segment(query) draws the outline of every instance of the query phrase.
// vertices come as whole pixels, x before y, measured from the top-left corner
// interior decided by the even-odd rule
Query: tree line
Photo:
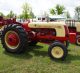
[[[25,19],[34,18],[35,16],[33,12],[32,8],[28,3],[24,3],[22,7],[23,10],[21,14],[17,16],[12,10],[10,11],[8,15],[5,16],[2,12],[0,12],[0,16],[3,16],[7,18],[11,18],[15,17]],[[71,18],[70,14],[67,10],[66,12],[66,8],[62,5],[57,4],[57,5],[49,10],[50,14],[55,15],[59,15],[64,14],[67,18]],[[80,20],[80,6],[76,6],[78,7],[75,7],[75,18],[79,20]]]
[[[28,3],[24,3],[22,6],[22,10],[23,10],[21,14],[19,15],[15,14],[12,10],[5,16],[2,12],[0,12],[0,16],[2,16],[6,18],[11,18],[15,17],[19,18],[24,19],[34,18],[35,16],[32,10],[32,6],[31,8],[30,5]]]

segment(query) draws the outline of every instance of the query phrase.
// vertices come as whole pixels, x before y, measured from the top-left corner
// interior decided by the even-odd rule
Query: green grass
[[[0,73],[80,73],[80,48],[79,46],[71,45],[70,45],[68,49],[69,49],[68,54],[68,55],[65,61],[53,61],[49,58],[47,53],[48,47],[48,45],[43,44],[39,43],[34,47],[29,47],[28,51],[27,49],[26,52],[23,54],[18,55],[16,54],[12,54],[5,52],[1,45],[0,46]]]

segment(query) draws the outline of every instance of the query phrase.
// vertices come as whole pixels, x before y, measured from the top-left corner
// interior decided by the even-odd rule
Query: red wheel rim
[[[8,31],[5,35],[5,42],[7,46],[11,49],[15,49],[19,46],[20,40],[18,34],[14,31]]]

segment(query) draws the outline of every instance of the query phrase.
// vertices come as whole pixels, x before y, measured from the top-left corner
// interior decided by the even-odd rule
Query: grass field
[[[16,54],[12,54],[5,52],[1,45],[0,46],[0,73],[80,73],[80,47],[78,46],[70,45],[68,49],[69,49],[69,52],[67,57],[65,61],[52,61],[48,56],[47,51],[48,45],[43,44],[39,43],[34,47],[29,47],[28,51],[27,49],[26,52],[23,54],[18,55]]]

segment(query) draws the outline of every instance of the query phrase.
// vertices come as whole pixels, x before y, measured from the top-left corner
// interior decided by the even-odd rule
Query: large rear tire
[[[34,46],[39,42],[35,41],[30,41],[29,44],[30,46]]]
[[[28,45],[27,43],[28,39],[27,38],[27,34],[21,26],[16,24],[14,24],[10,25],[12,24],[5,26],[3,32],[2,30],[1,42],[3,46],[3,47],[7,52],[14,53],[19,53],[24,52]]]
[[[68,52],[66,46],[63,44],[59,42],[54,42],[54,43],[50,45],[48,49],[48,53],[50,57],[50,58],[54,60],[54,59],[59,60],[64,60],[66,57]]]

